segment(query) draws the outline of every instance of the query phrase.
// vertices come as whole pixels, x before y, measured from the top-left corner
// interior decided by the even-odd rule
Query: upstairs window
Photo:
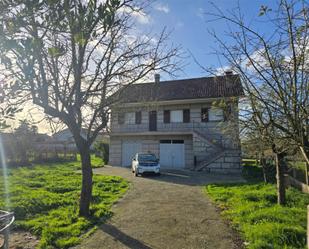
[[[142,115],[141,111],[139,111],[135,113],[135,124],[141,124],[142,119]]]
[[[202,108],[201,111],[201,122],[208,122],[208,108]]]
[[[184,109],[183,112],[183,122],[186,123],[190,123],[190,109]]]
[[[209,121],[223,121],[224,119],[224,114],[223,109],[215,107],[213,107],[209,109],[208,113],[208,117]]]
[[[118,124],[124,124],[125,117],[124,113],[118,113]]]
[[[135,112],[127,112],[129,113],[125,113],[125,122],[123,123],[128,124],[135,124]]]
[[[164,110],[164,115],[163,120],[164,118],[163,122],[166,123],[170,123],[170,111],[168,110]]]
[[[182,123],[183,121],[183,111],[181,110],[174,110],[170,111],[170,121],[173,123]]]

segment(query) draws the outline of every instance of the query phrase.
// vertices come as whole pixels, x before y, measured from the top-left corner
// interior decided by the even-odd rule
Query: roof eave
[[[215,101],[220,99],[230,100],[241,97],[242,96],[230,96],[228,97],[223,97],[203,98],[189,99],[171,100],[151,101],[129,103],[123,102],[119,103],[115,103],[110,107],[136,107],[154,105],[166,105],[185,104],[190,104],[203,103],[207,103]]]

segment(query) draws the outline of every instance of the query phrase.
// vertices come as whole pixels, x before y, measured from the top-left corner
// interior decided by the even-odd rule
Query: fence
[[[307,248],[309,249],[309,204],[307,207]]]
[[[5,152],[5,162],[11,166],[26,165],[33,162],[44,162],[65,161],[76,160],[77,156],[77,151],[75,143],[69,143],[58,141],[49,141],[47,142],[37,142],[31,144],[30,148],[26,148],[13,143],[4,143],[3,145]]]
[[[304,193],[305,193],[309,194],[309,186],[306,184],[302,182],[287,174],[285,174],[285,186],[287,187],[291,186],[303,192]]]

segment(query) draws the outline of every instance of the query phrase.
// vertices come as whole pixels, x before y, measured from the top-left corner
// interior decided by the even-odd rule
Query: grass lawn
[[[233,184],[209,185],[205,187],[206,192],[210,197],[222,210],[223,216],[230,220],[233,227],[240,232],[246,244],[246,248],[253,249],[281,249],[306,248],[306,207],[309,203],[309,196],[304,194],[293,188],[288,189],[287,194],[287,204],[284,208],[276,204],[276,192],[275,185],[271,184],[266,184],[259,182],[252,182],[244,184]]]
[[[105,163],[102,158],[98,157],[97,157],[93,154],[91,154],[91,164],[92,168],[99,168],[104,166],[105,164]],[[77,154],[77,162],[79,163],[75,165],[79,168],[77,169],[81,169],[81,159],[79,154]]]
[[[111,215],[111,205],[123,195],[128,188],[128,182],[121,178],[116,176],[104,176],[94,175],[93,196],[93,202],[91,206],[92,219],[86,219],[78,216],[79,197],[81,185],[81,174],[76,172],[79,167],[79,162],[66,163],[54,164],[35,165],[31,167],[22,167],[9,170],[9,185],[10,207],[15,212],[16,220],[15,225],[19,228],[25,229],[40,237],[40,241],[39,248],[66,248],[78,244],[82,238],[93,232],[97,224],[107,217]],[[5,200],[3,181],[3,176],[0,179],[0,208],[4,208],[4,198]]]

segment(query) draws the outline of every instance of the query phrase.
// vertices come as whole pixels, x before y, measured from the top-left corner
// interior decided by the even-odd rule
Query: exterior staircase
[[[217,160],[223,156],[225,152],[223,151],[217,151],[217,152],[204,158],[197,166],[195,170],[197,171],[201,171],[207,167],[209,165]]]
[[[195,147],[194,151],[196,160],[195,159],[196,164],[195,165],[194,170],[199,171],[204,170],[213,163],[222,157],[225,153],[225,149],[222,144],[222,139],[214,139],[212,136],[200,131],[195,129],[193,133],[193,147]]]

